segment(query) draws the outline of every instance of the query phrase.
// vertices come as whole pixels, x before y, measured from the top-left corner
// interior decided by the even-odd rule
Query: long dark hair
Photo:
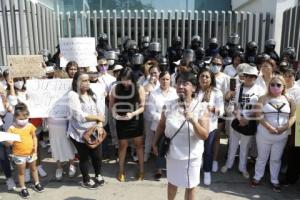
[[[72,83],[72,91],[76,92],[77,94],[79,91],[81,89],[77,86],[80,86],[78,85],[80,76],[84,75],[88,75],[87,73],[83,72],[77,71],[74,76]],[[92,98],[95,103],[96,101],[96,97],[93,91],[91,91],[93,90],[89,88],[87,91],[87,94]],[[80,94],[79,93],[79,97],[81,102],[83,101]]]
[[[202,74],[206,72],[210,74],[211,82],[209,87],[207,91],[205,91],[202,101],[208,102],[210,101],[211,91],[216,87],[216,83],[215,74],[211,72],[212,71],[207,68],[201,68],[197,76],[197,87],[196,91],[198,94],[201,89],[202,89],[200,83],[199,84],[199,79],[201,75]]]
[[[129,100],[133,101],[132,103],[140,102],[140,98],[139,93],[138,91],[139,87],[136,82],[132,69],[128,67],[124,67],[120,72],[118,77],[117,78],[118,84],[116,86],[116,92],[117,96],[122,95],[124,93],[125,89],[124,85],[121,83],[122,79],[129,80],[131,80],[132,84],[131,88],[134,92],[134,94],[132,98]]]

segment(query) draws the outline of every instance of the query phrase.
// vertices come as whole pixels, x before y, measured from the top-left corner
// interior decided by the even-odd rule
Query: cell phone
[[[236,79],[234,78],[230,78],[230,89],[231,91],[235,91],[236,89]]]
[[[91,138],[93,142],[94,141],[98,139],[98,131],[96,130],[91,134]]]

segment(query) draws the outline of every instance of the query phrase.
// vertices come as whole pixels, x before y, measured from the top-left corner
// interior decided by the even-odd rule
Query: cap
[[[243,74],[253,75],[258,76],[258,71],[256,67],[254,66],[252,66],[246,63],[243,63],[239,65],[240,68],[241,66],[243,70]]]
[[[45,68],[47,74],[48,73],[53,73],[54,71],[54,67],[52,66],[48,66]]]
[[[123,66],[121,65],[115,65],[113,69],[111,70],[114,71],[123,69]]]

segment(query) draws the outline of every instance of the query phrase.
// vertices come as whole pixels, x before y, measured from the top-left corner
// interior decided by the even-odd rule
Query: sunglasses
[[[270,83],[271,88],[272,87],[276,87],[279,88],[283,85],[282,84],[278,83]]]
[[[107,64],[98,64],[99,67],[105,66],[104,67],[109,65]]]
[[[247,78],[252,78],[250,79],[255,78],[258,77],[256,75],[244,74],[244,77]]]

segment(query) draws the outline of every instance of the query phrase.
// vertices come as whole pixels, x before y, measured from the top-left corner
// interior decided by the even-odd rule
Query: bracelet
[[[96,128],[103,128],[103,126],[97,125],[96,124]]]

